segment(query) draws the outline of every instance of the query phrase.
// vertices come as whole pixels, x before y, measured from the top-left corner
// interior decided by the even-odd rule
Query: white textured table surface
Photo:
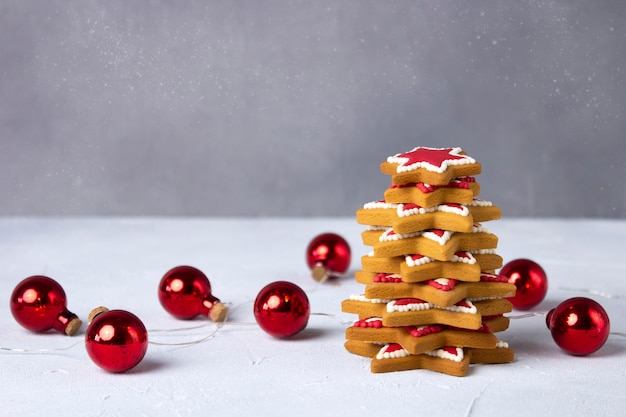
[[[324,316],[312,315],[306,330],[291,340],[276,340],[254,325],[227,324],[205,343],[179,347],[150,345],[145,359],[134,369],[124,374],[108,374],[90,361],[83,346],[85,324],[77,336],[67,337],[55,332],[34,335],[20,327],[11,316],[8,299],[18,281],[33,274],[45,274],[61,282],[68,296],[68,308],[84,319],[92,308],[99,305],[129,310],[141,318],[148,329],[173,329],[205,323],[209,320],[179,321],[166,314],[157,300],[157,284],[164,273],[173,266],[190,263],[208,274],[216,296],[232,304],[230,321],[253,324],[252,305],[258,291],[273,280],[289,280],[306,290],[314,313],[328,313],[349,321],[355,317],[341,312],[340,301],[364,288],[349,275],[333,285],[314,283],[303,258],[307,243],[317,234],[331,230],[344,236],[353,247],[352,273],[367,250],[360,242],[361,227],[352,219],[57,218],[0,218],[0,291],[5,301],[0,307],[0,347],[27,349],[71,348],[51,353],[0,352],[0,414],[10,416],[64,415],[97,416],[258,415],[288,416],[380,415],[620,415],[626,410],[626,392],[622,389],[626,371],[626,337],[613,333],[601,350],[587,358],[565,355],[552,341],[543,316],[512,320],[509,330],[499,335],[516,350],[516,361],[510,364],[473,366],[466,377],[461,378],[425,371],[412,371],[383,374],[370,374],[369,360],[350,354],[343,349],[345,324]],[[547,297],[534,311],[544,313],[565,299],[583,294],[601,303],[611,317],[612,333],[626,332],[626,266],[623,260],[626,221],[509,219],[485,224],[500,237],[499,252],[506,261],[523,257],[534,259],[546,269],[550,285]],[[201,329],[172,333],[149,333],[150,341],[171,342],[194,341],[214,330],[210,323]],[[618,297],[611,298],[586,292],[601,291]]]

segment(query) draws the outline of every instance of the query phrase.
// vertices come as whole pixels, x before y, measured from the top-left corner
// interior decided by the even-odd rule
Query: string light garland
[[[101,368],[114,373],[126,372],[139,364],[146,355],[148,344],[167,346],[187,346],[202,343],[212,338],[226,325],[251,326],[255,323],[228,322],[229,306],[211,294],[211,285],[205,274],[193,266],[178,266],[168,271],[160,281],[158,289],[159,300],[164,309],[174,317],[185,320],[201,315],[211,318],[213,322],[186,328],[147,331],[141,319],[126,310],[109,310],[103,307],[96,308],[89,315],[89,324],[85,333],[85,347],[91,360]],[[599,350],[611,334],[626,337],[624,333],[611,333],[609,316],[600,304],[586,297],[574,297],[564,301],[547,313],[530,313],[508,317],[513,319],[541,315],[546,315],[546,324],[555,342],[563,351],[576,356],[589,355]],[[15,288],[10,299],[12,315],[20,325],[34,332],[41,332],[52,329],[71,335],[79,331],[81,320],[67,309],[65,292],[57,282],[45,276],[34,276],[23,280]],[[327,313],[312,313],[306,292],[296,284],[286,281],[275,281],[262,288],[254,299],[253,312],[257,326],[269,335],[281,339],[293,337],[306,329],[311,315],[329,317],[346,326],[353,322]],[[548,278],[540,264],[527,259],[518,259],[507,264],[501,271],[518,289],[511,301],[518,300],[517,310],[529,309],[544,299]],[[204,328],[213,324],[212,331],[198,339],[188,342],[165,343],[148,340],[148,333],[177,332]],[[342,249],[327,257],[324,266],[327,275],[347,270],[350,257],[349,246],[342,244],[340,239],[332,237],[332,242],[339,243]],[[51,353],[71,349],[79,343],[67,347],[47,349],[31,349],[0,347],[0,351],[18,353]],[[321,243],[316,237],[307,248],[308,261],[311,246],[320,247],[329,243],[329,233],[325,233]],[[607,298],[622,298],[603,293]]]

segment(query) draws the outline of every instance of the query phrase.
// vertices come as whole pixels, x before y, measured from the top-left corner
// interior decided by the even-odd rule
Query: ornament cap
[[[76,334],[82,325],[82,321],[78,318],[72,318],[68,323],[65,329],[65,334],[69,336],[72,336]]]
[[[209,315],[210,319],[214,321],[215,322],[224,322],[227,316],[228,312],[228,307],[220,302],[218,302],[213,306]]]
[[[327,278],[328,280],[328,272],[327,268],[320,264],[316,265],[312,268],[312,276],[314,280],[318,282],[322,282],[326,281]]]
[[[88,321],[91,323],[99,314],[109,311],[108,307],[100,306],[95,308],[89,313],[88,317]]]

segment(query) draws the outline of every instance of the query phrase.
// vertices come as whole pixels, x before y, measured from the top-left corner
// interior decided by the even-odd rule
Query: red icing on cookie
[[[462,300],[455,304],[455,305],[459,307],[470,309],[473,307],[470,303],[467,302],[467,300]]]
[[[452,181],[453,182],[457,182],[466,184],[464,185],[459,185],[459,188],[469,188],[469,183],[474,183],[476,182],[476,178],[471,176],[466,176],[464,177],[460,177]]]
[[[385,353],[389,353],[402,350],[404,349],[400,344],[396,343],[393,343],[386,346],[385,345],[384,351]]]
[[[475,183],[476,181],[474,177],[467,176],[465,177],[460,177],[451,181],[445,186],[439,185],[432,185],[421,182],[416,183],[398,184],[391,184],[390,187],[392,189],[399,188],[417,187],[422,193],[427,194],[435,191],[442,188],[470,189],[470,183]]]
[[[473,162],[473,159],[465,155],[459,155],[461,148],[443,148],[439,149],[435,148],[417,147],[410,151],[395,155],[396,158],[402,158],[406,160],[399,164],[399,167],[409,167],[415,164],[427,164],[445,171],[451,161],[464,160],[468,160],[468,162]]]
[[[460,204],[454,203],[447,203],[443,204],[443,205],[454,208],[459,210],[463,210],[464,208],[464,206]]]
[[[474,177],[467,176],[465,177],[460,177],[451,181],[446,185],[434,185],[428,184],[421,182],[416,183],[398,184],[390,184],[390,188],[401,188],[416,187],[421,191],[426,194],[437,190],[441,188],[447,188],[470,189],[470,183],[475,183],[476,181]]]
[[[400,275],[394,274],[383,273],[379,273],[374,277],[373,282],[380,283],[397,283],[402,282],[402,279]]]
[[[419,189],[422,193],[426,194],[434,191],[440,188],[442,188],[445,186],[436,186],[420,182],[420,183],[395,184],[390,184],[390,188],[394,189],[395,188],[402,188],[415,187]]]
[[[468,259],[472,259],[473,257],[471,254],[465,251],[457,251],[459,252],[455,252],[455,255],[460,258]]]
[[[445,346],[440,349],[454,356],[458,356],[458,351],[456,347],[450,346]]]
[[[449,291],[453,289],[454,289],[458,282],[458,281],[453,279],[449,279],[445,284],[438,282],[435,280],[429,280],[428,279],[427,284],[432,287],[442,291]]]
[[[419,209],[422,207],[418,205],[413,203],[405,203],[403,204],[402,205],[402,211],[409,211],[415,209]]]
[[[490,328],[487,323],[483,322],[481,328],[477,330],[486,333],[492,333],[491,329]]]
[[[383,328],[382,319],[378,318],[368,318],[370,319],[365,319],[356,321],[353,326],[355,327],[368,328]]]
[[[423,183],[416,183],[415,186],[416,187],[421,191],[426,194],[432,192],[436,190],[440,187],[427,184]]]
[[[445,233],[445,230],[439,229],[430,229],[426,231],[434,234],[439,237],[443,237]]]
[[[437,325],[433,324],[434,325],[430,325],[422,327],[410,326],[406,326],[405,329],[411,336],[416,337],[420,337],[428,335],[442,332],[445,328],[445,327],[441,325]]]
[[[491,273],[482,272],[481,274],[480,281],[483,282],[508,282],[508,278],[506,276],[490,274]]]
[[[415,298],[402,298],[404,299],[400,299],[396,300],[394,304],[398,306],[413,304],[425,304],[427,303],[423,300]]]

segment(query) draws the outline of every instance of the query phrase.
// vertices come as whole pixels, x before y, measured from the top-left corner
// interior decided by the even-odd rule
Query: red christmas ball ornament
[[[508,299],[516,309],[525,310],[535,307],[544,299],[548,288],[547,276],[542,267],[534,261],[527,259],[517,259],[507,263],[501,270],[499,274],[508,278],[508,282],[514,284],[517,288],[516,295]]]
[[[303,330],[307,325],[310,314],[310,306],[308,298],[304,291],[298,286],[292,283],[284,281],[278,281],[269,284],[262,289],[257,296],[254,303],[254,315],[257,322],[264,331],[273,336],[279,338],[285,338],[295,335]]]
[[[53,328],[70,336],[74,335],[82,325],[82,321],[73,313],[66,308],[66,295],[60,284],[51,278],[44,276],[31,276],[21,281],[15,288],[10,299],[10,306],[12,314],[16,321],[26,329],[36,332],[43,332]]]
[[[158,290],[158,294],[159,300],[164,309],[176,318],[188,320],[200,315],[211,318],[214,322],[223,322],[226,318],[228,310],[227,306],[221,303],[219,299],[212,295],[211,290],[211,285],[206,275],[196,268],[189,266],[178,266],[168,271],[163,277],[160,282]]]
[[[349,245],[345,239],[339,235],[334,233],[324,233],[315,237],[309,244],[306,250],[306,261],[309,267],[312,271],[312,276],[316,281],[321,282],[329,278],[334,278],[346,272],[350,266],[351,258],[351,250]]]
[[[122,310],[109,310],[104,307],[98,307],[91,312],[89,316],[90,323],[87,329],[85,339],[86,349],[89,356],[96,365],[108,371],[117,373],[127,371],[140,363],[146,353],[148,345],[148,337],[146,328],[140,319],[132,313]]]
[[[601,348],[608,338],[610,331],[610,323],[609,316],[601,305],[593,300],[583,297],[576,297],[564,301],[555,308],[550,310],[546,318],[546,323],[551,332],[553,339],[559,347],[570,354],[582,356],[590,354]]]

